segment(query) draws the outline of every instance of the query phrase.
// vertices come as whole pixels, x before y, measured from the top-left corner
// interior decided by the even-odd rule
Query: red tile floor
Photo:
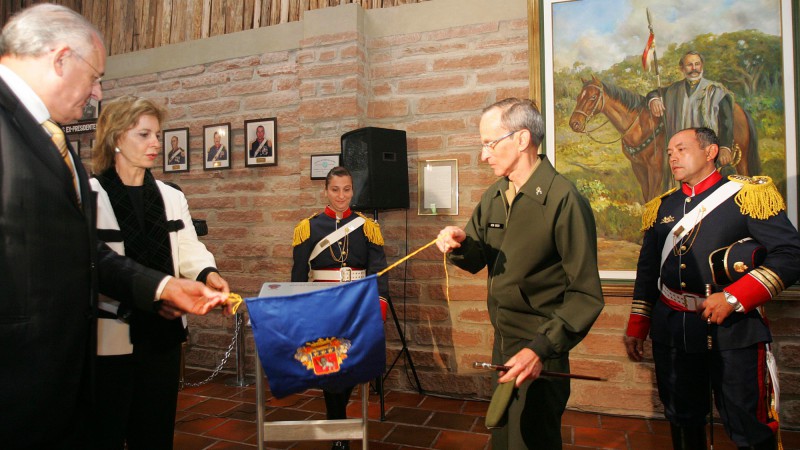
[[[369,399],[369,448],[377,450],[445,449],[461,450],[491,449],[490,434],[483,424],[488,402],[445,398],[413,392],[386,391],[385,400],[386,421],[380,422],[379,396],[371,392]],[[255,386],[239,387],[226,385],[236,379],[228,374],[199,387],[186,387],[179,394],[174,444],[175,450],[228,449],[254,449],[257,445]],[[613,449],[636,450],[671,450],[668,425],[664,420],[633,418],[567,410],[562,421],[563,448],[571,450]],[[265,420],[270,421],[325,419],[321,391],[310,390],[278,400],[266,392]],[[266,438],[265,448],[302,450],[330,448],[330,442],[324,441],[280,442]],[[800,450],[800,431],[782,431],[784,450]],[[735,448],[718,424],[715,428],[715,450],[729,450]],[[361,409],[360,394],[356,388],[348,410],[348,417],[360,417]],[[209,372],[187,370],[186,381],[190,383],[205,379]],[[361,441],[354,441],[350,446],[355,450],[361,449]]]

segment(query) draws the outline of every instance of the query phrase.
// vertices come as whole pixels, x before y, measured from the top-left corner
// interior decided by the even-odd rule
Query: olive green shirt
[[[604,306],[597,264],[597,247],[595,223],[591,208],[572,183],[556,172],[545,156],[541,155],[541,162],[509,205],[504,195],[510,181],[502,177],[484,193],[465,229],[467,237],[448,257],[451,263],[472,273],[488,267],[488,309],[495,332],[495,348],[509,357],[525,347],[530,348],[543,360],[564,357],[588,332]]]

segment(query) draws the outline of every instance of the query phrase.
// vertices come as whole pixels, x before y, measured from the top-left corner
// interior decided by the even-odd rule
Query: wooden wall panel
[[[205,6],[205,2],[202,0],[189,0],[189,7],[192,11],[190,16],[186,18],[189,22],[188,40],[192,41],[203,37],[203,13]]]
[[[302,20],[305,11],[353,3],[359,4],[366,9],[388,7],[431,0],[186,0],[50,0],[51,3],[61,4],[79,12],[95,25],[104,37],[106,47],[111,55],[119,54],[213,36],[279,24],[283,15],[289,22]],[[5,24],[13,13],[44,0],[0,0],[0,25]]]
[[[225,0],[211,0],[210,23],[210,30],[208,36],[216,36],[225,34]]]
[[[243,17],[243,2],[240,0],[225,0],[225,9],[224,13],[225,17],[225,34],[241,31],[243,30],[243,23],[242,25]]]
[[[260,2],[256,2],[255,0],[243,0],[243,29],[248,30],[254,28],[254,16],[260,13]],[[258,8],[258,12],[256,12],[256,8]]]

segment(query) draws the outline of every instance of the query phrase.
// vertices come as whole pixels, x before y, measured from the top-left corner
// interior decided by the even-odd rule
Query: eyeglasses
[[[511,136],[521,130],[516,130],[508,133],[496,139],[486,143],[482,144],[482,150],[485,150],[489,152],[493,152],[494,149],[497,144],[504,139],[505,139]]]
[[[93,84],[99,85],[102,81],[102,74],[90,63],[83,57],[78,53],[73,50],[72,54],[89,66],[93,71],[95,73],[94,80]]]

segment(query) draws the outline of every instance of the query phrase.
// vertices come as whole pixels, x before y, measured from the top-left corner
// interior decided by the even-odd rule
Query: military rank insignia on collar
[[[660,224],[666,224],[671,223],[675,221],[675,219],[673,216],[669,215],[670,216],[666,216],[661,219]]]
[[[340,371],[342,361],[347,358],[347,353],[352,344],[349,340],[332,337],[327,338],[320,338],[313,342],[308,342],[303,346],[297,349],[294,358],[301,363],[309,370],[313,370],[315,375],[326,375],[336,373]]]
[[[502,223],[489,223],[488,226],[489,228],[496,229],[502,229],[504,228],[504,224]]]

